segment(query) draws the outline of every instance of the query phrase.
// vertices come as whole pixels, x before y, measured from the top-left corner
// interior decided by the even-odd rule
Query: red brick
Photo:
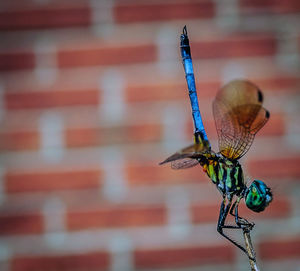
[[[33,150],[37,150],[39,147],[39,135],[37,131],[6,131],[0,133],[0,150],[7,151],[14,151]]]
[[[16,51],[0,52],[0,71],[9,71],[27,69],[33,69],[35,66],[35,56],[33,52],[28,50],[27,51],[25,50],[21,51]],[[1,14],[0,17],[1,19]]]
[[[288,91],[294,90],[295,92],[298,90],[298,86],[300,82],[300,78],[297,76],[278,74],[277,76],[277,74],[273,76],[275,77],[267,78],[256,78],[252,80],[251,81],[255,82],[263,91],[265,90],[269,90],[274,91],[274,90],[278,91],[279,90],[284,92],[285,93]]]
[[[82,147],[100,145],[104,145],[126,143],[136,143],[157,141],[157,140],[161,139],[162,133],[162,126],[159,124],[136,124],[138,125],[121,126],[102,128],[93,127],[87,128],[68,128],[65,133],[66,145],[69,147]]]
[[[182,19],[205,18],[209,18],[213,17],[215,12],[214,7],[213,1],[205,0],[200,2],[196,1],[180,1],[176,3],[143,3],[136,1],[129,4],[125,3],[120,3],[115,6],[114,11],[114,15],[116,23],[122,23],[143,22],[152,21],[171,20]]]
[[[58,59],[58,66],[62,68],[71,67],[75,67],[105,65],[131,64],[135,63],[152,62],[157,59],[157,54],[155,45],[150,44],[148,45],[134,45],[112,46],[101,46],[89,48],[84,48],[76,49],[72,48],[59,50],[57,55]]]
[[[257,0],[240,0],[240,6],[243,12],[252,12],[259,13],[257,12],[266,13],[282,13],[299,12],[300,10],[300,4],[298,0],[280,1],[282,0],[267,0],[263,1]]]
[[[260,176],[260,178],[277,178],[275,179],[284,178],[288,178],[299,179],[300,175],[300,166],[299,168],[300,161],[300,157],[296,156],[297,157],[285,157],[265,159],[258,159],[252,160],[248,163],[248,167],[249,173],[253,176]]]
[[[0,30],[22,30],[35,29],[52,28],[61,27],[82,26],[86,26],[90,25],[91,21],[91,12],[88,6],[82,5],[70,5],[57,4],[54,6],[50,4],[48,5],[43,5],[43,7],[36,7],[13,9],[0,12]]]
[[[170,168],[170,165],[165,165],[159,166],[158,163],[162,161],[156,161],[151,164],[137,164],[133,162],[129,162],[126,166],[126,178],[131,186],[141,185],[148,184],[146,185],[167,184],[185,183],[196,182],[200,182],[209,181],[208,177],[206,177],[200,166],[196,166],[193,168],[185,170],[174,170]],[[161,157],[161,160],[163,160],[167,157]]]
[[[216,40],[205,40],[191,43],[191,47],[193,52],[193,58],[195,59],[199,58],[203,59],[212,58],[231,58],[240,57],[263,56],[268,56],[276,54],[276,41],[275,37],[267,34],[263,35],[254,35],[246,34],[248,35],[233,36],[229,36],[225,38]]]
[[[124,227],[149,226],[154,225],[161,225],[166,223],[166,209],[162,206],[126,206],[122,206],[110,207],[100,209],[92,210],[92,208],[82,211],[74,210],[70,211],[67,215],[67,226],[69,230],[77,230],[89,228],[101,228]]]
[[[186,84],[172,83],[161,83],[163,84],[147,85],[140,85],[128,86],[126,90],[126,98],[127,102],[135,102],[156,101],[167,101],[180,99],[181,100],[187,98],[187,88]],[[216,93],[220,86],[220,83],[216,81],[210,82],[197,82],[197,88],[202,91],[199,91],[199,98],[212,97]]]
[[[53,171],[41,171],[31,172],[7,172],[5,175],[6,190],[8,193],[31,192],[49,192],[59,190],[81,189],[92,188],[98,188],[100,184],[101,176],[101,171],[97,169],[87,169],[85,170],[67,170],[61,171],[57,170]]]
[[[67,147],[80,147],[95,146],[101,144],[102,141],[101,136],[99,129],[95,128],[67,128],[65,132],[65,143]]]
[[[148,249],[144,249],[136,250],[134,254],[135,260],[135,264],[136,268],[165,268],[186,267],[210,263],[233,263],[235,257],[234,255],[233,246],[216,246],[202,247],[192,247],[166,248]]]
[[[39,234],[43,232],[44,228],[44,224],[43,217],[39,214],[29,214],[11,215],[7,215],[3,214],[1,215],[0,216],[0,225],[1,223],[0,231],[0,235],[6,235],[27,234]]]
[[[147,124],[137,125],[139,124],[129,126],[125,134],[128,139],[128,141],[133,143],[136,142],[147,142],[156,140],[161,139],[161,138],[163,134],[163,127],[159,124],[153,124],[149,123],[151,124]]]
[[[49,91],[35,91],[13,92],[6,92],[4,96],[6,106],[8,110],[24,109],[41,108],[47,108],[67,106],[87,105],[91,105],[95,106],[99,104],[99,91],[95,89],[87,89],[85,90],[81,90],[71,91],[67,90]]]
[[[126,98],[127,102],[135,102],[156,101],[166,100],[165,101],[176,99],[180,99],[184,97],[184,89],[187,88],[183,85],[175,84],[163,84],[159,85],[142,85],[128,86],[126,89]]]
[[[207,205],[209,204],[197,205],[191,206],[192,222],[194,223],[213,222],[215,221],[217,224],[219,214],[219,210],[222,199],[220,196],[220,202],[213,204]],[[220,193],[217,190],[216,188],[216,193]]]
[[[37,271],[44,270],[42,271],[65,270],[102,270],[104,271],[109,269],[110,261],[110,256],[108,252],[101,251],[97,252],[92,252],[83,254],[44,256],[19,256],[12,259],[11,266],[11,271]]]
[[[265,241],[259,244],[259,254],[260,258],[267,260],[272,260],[293,259],[299,259],[300,251],[300,239],[298,235],[292,238],[288,238],[280,240],[276,240],[276,238],[273,238],[273,240]]]

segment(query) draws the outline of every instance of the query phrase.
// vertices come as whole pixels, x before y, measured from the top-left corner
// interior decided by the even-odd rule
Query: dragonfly
[[[238,207],[241,199],[244,199],[247,207],[254,212],[263,212],[273,198],[271,190],[262,180],[255,180],[247,187],[241,164],[239,163],[239,159],[246,154],[253,142],[255,135],[266,123],[270,117],[270,113],[262,106],[263,100],[263,95],[260,89],[256,85],[249,81],[245,80],[235,80],[228,83],[218,91],[212,105],[214,118],[218,136],[219,152],[213,152],[204,127],[199,108],[189,40],[186,25],[180,37],[180,48],[189,94],[191,104],[194,127],[194,143],[189,146],[182,149],[161,162],[160,165],[168,163],[171,163],[172,169],[185,169],[193,167],[200,164],[204,171],[215,185],[222,196],[222,202],[220,208],[217,226],[217,231],[224,237],[247,254],[249,256],[245,248],[226,234],[223,229],[245,229],[252,230],[254,224],[239,216]],[[235,225],[230,225],[226,224],[226,219],[230,213],[235,219]]]

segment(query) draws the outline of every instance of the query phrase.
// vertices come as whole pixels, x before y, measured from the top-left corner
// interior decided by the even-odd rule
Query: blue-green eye
[[[266,184],[259,180],[254,180],[248,189],[245,198],[246,206],[250,209],[256,212],[260,212],[264,210],[269,204],[272,200],[272,194],[270,188],[267,187]]]

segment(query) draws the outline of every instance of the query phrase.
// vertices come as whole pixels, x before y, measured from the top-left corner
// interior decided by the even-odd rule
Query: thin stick
[[[249,228],[245,228],[247,227],[243,228],[243,234],[247,251],[248,252],[250,267],[251,265],[251,271],[260,271],[257,265],[256,261],[256,257],[254,249],[252,243],[251,239],[250,232]]]

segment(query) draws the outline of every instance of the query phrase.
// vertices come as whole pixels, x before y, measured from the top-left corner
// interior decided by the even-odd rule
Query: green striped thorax
[[[243,173],[241,165],[236,161],[231,161],[225,158],[221,155],[213,152],[209,152],[204,154],[198,161],[203,168],[203,171],[206,172],[209,177],[212,181],[217,187],[221,194],[230,198],[234,195],[238,195],[247,188],[245,187]]]
[[[263,182],[259,180],[254,180],[246,191],[245,196],[245,198],[246,206],[253,211],[258,212],[260,212],[264,210],[269,204],[272,200],[272,194],[270,188],[268,188],[266,184]]]

